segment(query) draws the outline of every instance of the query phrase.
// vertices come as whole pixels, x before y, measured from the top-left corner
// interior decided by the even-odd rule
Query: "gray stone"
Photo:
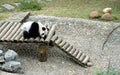
[[[3,64],[1,69],[9,72],[18,73],[23,73],[21,65],[21,63],[16,61],[8,61],[10,62],[5,62],[5,64]]]
[[[3,50],[0,50],[0,56],[3,55]]]
[[[14,10],[15,8],[15,7],[9,4],[3,4],[2,6],[7,9],[10,10]]]
[[[18,55],[15,51],[8,49],[10,50],[6,51],[4,55],[5,61],[9,61],[14,60],[18,61],[19,59],[18,60]]]
[[[21,3],[13,3],[18,7],[20,4]]]

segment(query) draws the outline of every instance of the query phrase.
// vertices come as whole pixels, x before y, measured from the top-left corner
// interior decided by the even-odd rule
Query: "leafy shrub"
[[[20,1],[20,6],[19,4],[20,9],[24,10],[28,9],[35,10],[41,10],[42,6],[42,4],[36,0],[20,0],[19,3]]]
[[[110,67],[108,72],[104,71],[101,71],[96,68],[94,69],[94,73],[97,75],[120,75],[120,72],[116,72],[114,68]]]

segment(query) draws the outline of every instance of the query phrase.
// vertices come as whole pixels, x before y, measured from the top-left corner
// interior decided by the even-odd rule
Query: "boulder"
[[[6,51],[4,55],[5,61],[10,61],[14,60],[18,61],[19,60],[18,55],[15,51],[8,49],[8,51]]]
[[[2,65],[1,69],[9,72],[18,73],[24,73],[21,66],[21,63],[17,61],[10,61],[8,62],[4,62],[6,63]]]
[[[111,13],[112,12],[112,8],[104,8],[103,11],[103,13]]]
[[[20,3],[13,3],[18,7],[19,7]]]
[[[92,11],[90,14],[90,18],[98,18],[99,16],[98,11]]]
[[[104,14],[103,14],[101,18],[102,20],[111,21],[113,18],[110,13],[106,13]]]
[[[3,51],[4,50],[0,50],[0,56],[4,54]]]

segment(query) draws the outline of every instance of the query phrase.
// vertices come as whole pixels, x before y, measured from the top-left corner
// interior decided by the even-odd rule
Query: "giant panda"
[[[39,22],[29,21],[24,23],[23,24],[21,28],[22,32],[23,30],[23,35],[24,39],[34,38],[35,39],[37,37],[43,38],[45,40],[47,36],[47,34],[49,29],[44,25]]]

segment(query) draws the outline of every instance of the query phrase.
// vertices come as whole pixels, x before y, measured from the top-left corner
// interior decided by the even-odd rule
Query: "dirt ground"
[[[44,24],[51,24],[51,25],[55,24],[57,25],[56,30],[56,34],[57,34],[62,38],[71,44],[77,49],[80,50],[85,53],[85,54],[90,56],[90,58],[94,65],[92,67],[84,68],[79,65],[73,61],[70,57],[55,46],[53,47],[49,47],[48,58],[47,62],[39,62],[37,58],[38,50],[38,45],[36,44],[15,44],[15,43],[11,45],[7,44],[5,45],[2,43],[0,43],[0,47],[1,49],[5,49],[10,48],[18,52],[19,56],[20,56],[22,65],[25,72],[25,74],[23,75],[95,75],[94,72],[94,68],[96,67],[101,70],[105,71],[109,71],[108,70],[110,66],[114,67],[118,72],[120,69],[120,65],[118,65],[120,62],[120,55],[119,57],[120,49],[120,23],[109,22],[105,22],[88,20],[71,18],[55,17],[48,16],[44,16],[38,15],[40,16],[32,16],[27,19],[27,20],[40,21]],[[10,73],[2,71],[0,71],[0,75],[20,75],[15,73]]]

